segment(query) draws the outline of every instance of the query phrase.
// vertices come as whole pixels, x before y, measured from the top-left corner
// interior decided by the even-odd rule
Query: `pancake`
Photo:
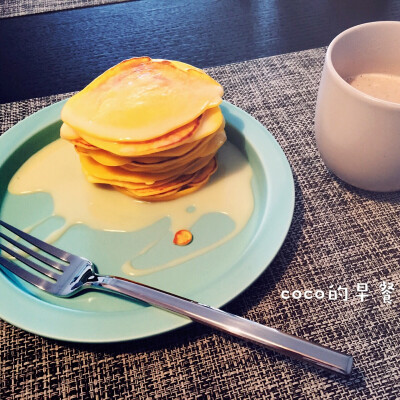
[[[93,183],[109,185],[125,194],[144,201],[157,201],[170,200],[190,193],[204,186],[217,168],[216,153],[226,140],[224,117],[219,106],[222,100],[223,89],[219,84],[200,69],[178,61],[152,60],[148,56],[124,61],[108,70],[66,102],[61,114],[63,122],[59,135],[74,145],[79,157],[82,169],[88,180]]]
[[[189,182],[179,188],[180,189],[176,188],[171,190],[164,190],[160,192],[154,194],[144,193],[137,190],[128,189],[124,187],[116,186],[114,188],[125,194],[143,201],[163,201],[172,200],[183,196],[191,193],[199,189],[207,183],[211,175],[217,170],[217,164],[215,156],[209,163],[206,167],[194,174],[191,178]]]
[[[103,140],[114,141],[147,141],[161,136],[193,121],[208,109],[218,106],[222,102],[223,89],[216,81],[197,68],[189,68],[167,60],[151,60],[148,56],[124,61],[106,71],[78,93],[70,98],[62,109],[61,117],[64,122],[88,136]]]
[[[221,147],[226,140],[226,135],[224,130],[219,130],[213,134],[194,143],[195,144],[190,150],[183,154],[178,156],[162,157],[123,157],[114,155],[103,150],[90,150],[78,147],[76,149],[79,154],[88,156],[98,163],[105,166],[117,166],[130,171],[136,172],[143,171],[161,172],[179,168],[193,161],[198,158],[213,154]]]
[[[98,139],[75,129],[66,123],[62,125],[60,133],[61,137],[71,141],[76,145],[86,148],[102,149],[114,154],[125,157],[151,154],[177,147],[182,144],[191,143],[210,135],[223,126],[224,126],[224,119],[221,111],[219,107],[214,107],[184,126],[180,127],[157,138],[146,141],[140,141],[122,142]]]

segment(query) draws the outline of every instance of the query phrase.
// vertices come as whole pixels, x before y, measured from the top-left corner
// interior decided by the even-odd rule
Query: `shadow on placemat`
[[[330,171],[328,170],[331,178],[338,184],[351,193],[358,196],[368,200],[380,202],[385,202],[395,204],[400,204],[400,191],[386,192],[376,192],[364,190],[351,185],[342,180]]]

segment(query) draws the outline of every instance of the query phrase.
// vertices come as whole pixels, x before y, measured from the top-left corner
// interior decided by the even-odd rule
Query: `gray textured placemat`
[[[2,0],[0,3],[0,18],[5,18],[26,15],[57,11],[77,8],[86,7],[109,4],[113,3],[126,2],[131,0]]]
[[[69,344],[46,339],[28,333],[0,321],[0,399],[323,399],[395,399],[400,397],[399,321],[400,311],[400,269],[399,264],[400,194],[371,194],[353,189],[343,184],[328,172],[321,160],[315,145],[313,126],[315,104],[325,49],[306,51],[213,68],[208,70],[225,88],[225,98],[254,116],[270,130],[282,147],[292,167],[295,181],[296,199],[293,222],[284,245],[271,265],[252,286],[225,308],[231,312],[354,355],[356,368],[350,378],[341,377],[309,367],[195,324],[177,331],[141,341],[110,345]],[[0,106],[2,131],[36,110],[65,97],[61,95]],[[323,299],[281,299],[281,291],[323,290],[327,296]],[[385,304],[379,285],[384,282],[393,283],[392,304]],[[328,300],[328,291],[339,287],[348,288],[348,299]],[[357,295],[357,284],[368,284],[368,296],[363,303]]]

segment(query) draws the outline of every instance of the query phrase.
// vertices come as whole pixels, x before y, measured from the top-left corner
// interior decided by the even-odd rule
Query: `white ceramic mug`
[[[317,145],[324,163],[336,175],[344,181],[354,186],[371,191],[393,191],[400,190],[400,104],[379,99],[363,93],[347,83],[346,78],[361,74],[375,73],[390,74],[400,77],[400,22],[384,21],[358,25],[339,34],[328,47],[318,95],[315,120],[315,130]]]

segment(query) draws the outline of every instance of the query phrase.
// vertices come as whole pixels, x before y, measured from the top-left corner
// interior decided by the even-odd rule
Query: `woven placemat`
[[[124,2],[130,1],[132,0],[2,0],[0,3],[0,18],[4,18],[50,12],[85,7],[89,7],[93,6]]]
[[[400,193],[371,194],[353,189],[342,183],[327,171],[319,156],[314,140],[313,121],[318,86],[325,52],[323,48],[212,68],[207,71],[225,87],[225,98],[251,114],[267,127],[281,145],[292,167],[295,181],[296,199],[293,221],[284,245],[271,265],[252,286],[226,307],[228,311],[353,355],[355,359],[355,372],[348,378],[321,371],[196,324],[158,337],[132,342],[109,345],[70,344],[42,338],[23,331],[5,322],[0,322],[0,399],[318,399],[395,399],[400,397],[400,361],[398,351],[400,344],[400,269],[399,265]],[[67,96],[61,95],[9,104],[0,105],[2,132],[32,112]],[[284,290],[324,291],[324,299],[281,299]],[[386,302],[380,287],[385,282],[392,287],[390,303]],[[342,294],[347,290],[348,298],[328,299],[330,289]],[[368,286],[368,295],[362,302],[357,289],[364,289]]]

